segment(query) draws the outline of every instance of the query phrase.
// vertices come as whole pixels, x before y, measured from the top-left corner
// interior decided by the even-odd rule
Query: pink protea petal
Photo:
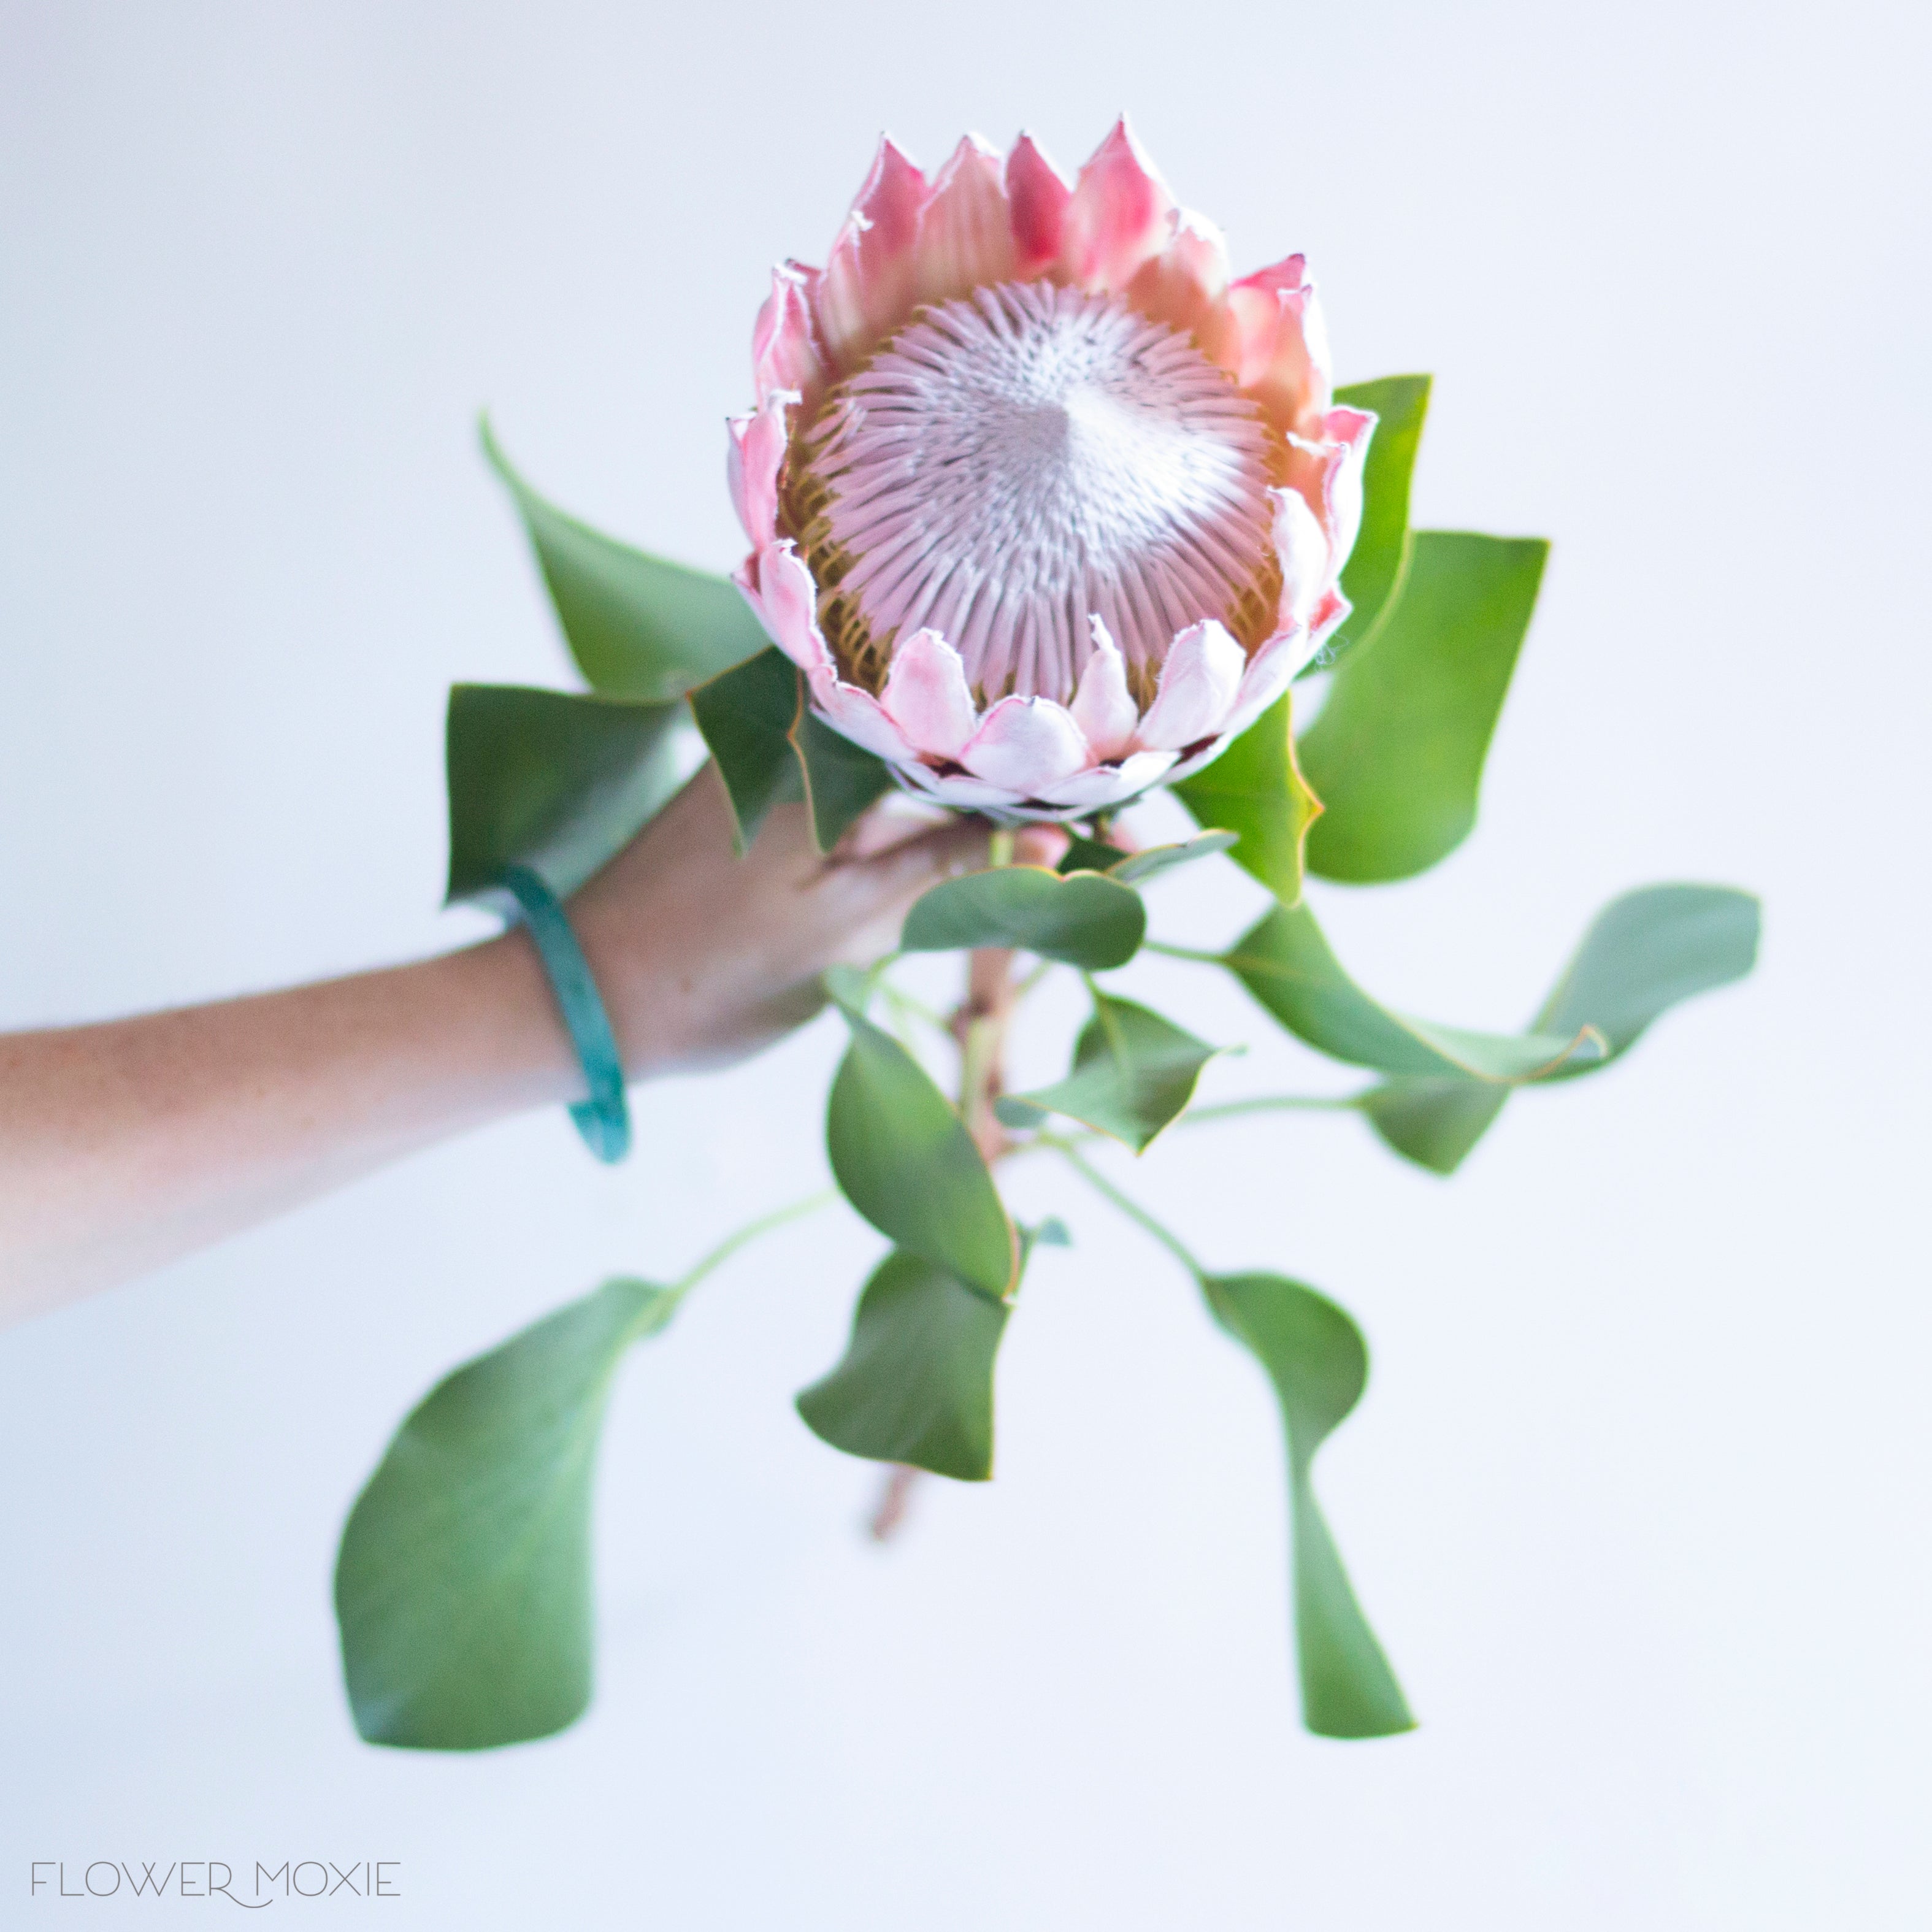
[[[1203,353],[1238,376],[1243,338],[1229,304],[1229,263],[1225,238],[1216,226],[1190,211],[1180,210],[1168,245],[1142,265],[1128,286],[1128,298],[1142,313],[1192,334]]]
[[[813,706],[832,728],[853,742],[896,764],[915,760],[916,752],[879,700],[860,688],[844,682],[830,668],[822,668],[810,674],[809,683]]]
[[[1142,152],[1124,116],[1080,172],[1064,220],[1059,261],[1067,279],[1076,286],[1093,291],[1124,290],[1145,261],[1165,248],[1174,231],[1178,211],[1172,194]]]
[[[1222,738],[1230,740],[1244,734],[1286,689],[1294,677],[1313,656],[1319,641],[1306,627],[1281,631],[1264,643],[1250,662],[1238,689],[1234,706],[1222,730]]]
[[[832,671],[834,660],[815,617],[816,586],[808,570],[789,540],[764,546],[735,574],[734,580],[774,642],[808,674]]]
[[[1326,329],[1313,284],[1306,279],[1305,257],[1298,255],[1238,281],[1229,290],[1228,301],[1238,340],[1237,380],[1284,432],[1308,436],[1318,435],[1320,418],[1330,406],[1332,392]]]
[[[1339,588],[1330,589],[1317,605],[1310,623],[1310,657],[1333,634],[1352,611],[1353,606]]]
[[[778,480],[787,450],[788,407],[800,400],[796,392],[778,391],[768,393],[755,414],[729,419],[730,446],[727,467],[732,496],[748,538],[756,549],[772,542],[777,534]]]
[[[1006,180],[1017,276],[1030,279],[1058,260],[1062,247],[1066,214],[1074,191],[1028,134],[1021,134],[1006,162]]]
[[[1156,696],[1142,722],[1137,736],[1142,748],[1179,752],[1222,730],[1233,708],[1246,664],[1246,655],[1234,637],[1218,622],[1210,619],[1190,626],[1175,638],[1163,664]]]
[[[1338,577],[1358,534],[1363,511],[1363,469],[1377,420],[1372,412],[1338,406],[1324,413],[1318,438],[1288,435],[1285,467],[1288,483],[1300,493],[1319,518],[1330,544],[1330,581]]]
[[[1070,711],[1097,760],[1118,758],[1131,745],[1139,714],[1130,692],[1123,657],[1102,621],[1096,614],[1090,618],[1094,649],[1082,672]]]
[[[792,262],[773,269],[772,292],[760,309],[754,330],[753,356],[754,394],[761,400],[773,391],[792,391],[814,403],[824,386],[824,365],[814,336],[812,298],[820,272]]]
[[[1000,700],[989,709],[982,723],[960,752],[959,760],[973,776],[1033,798],[1094,762],[1086,739],[1065,707],[1048,699],[1012,694]]]
[[[1011,280],[1015,277],[1016,259],[1012,218],[999,152],[975,136],[964,136],[938,177],[917,219],[914,288],[919,302],[937,303],[969,293],[976,286]]]
[[[938,631],[928,628],[898,644],[880,701],[896,726],[920,753],[956,760],[980,721],[968,686],[960,655]]]
[[[1306,628],[1318,602],[1332,586],[1334,580],[1334,549],[1321,518],[1299,489],[1285,488],[1268,492],[1275,507],[1272,541],[1282,578],[1279,612],[1280,625],[1288,628]]]
[[[816,320],[830,360],[838,374],[847,373],[878,340],[904,319],[913,304],[914,253],[920,214],[931,192],[922,172],[887,136],[882,140],[866,182],[835,243],[815,294]]]
[[[960,810],[988,808],[1010,812],[1023,802],[1023,794],[958,772],[941,774],[918,762],[894,766],[895,776],[916,795]]]
[[[1149,750],[1136,752],[1117,764],[1096,766],[1051,787],[1040,795],[1044,802],[1069,808],[1098,810],[1121,804],[1160,780],[1176,762],[1174,752]]]

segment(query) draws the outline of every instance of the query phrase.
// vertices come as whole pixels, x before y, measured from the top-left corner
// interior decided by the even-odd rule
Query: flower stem
[[[1172,944],[1150,939],[1142,940],[1141,950],[1169,957],[1201,963],[1220,964],[1226,963],[1226,956],[1219,952]]]
[[[1204,1278],[1206,1270],[1179,1238],[1113,1184],[1082,1155],[1072,1141],[1041,1134],[1035,1142],[1054,1148],[1094,1189],[1166,1248],[1196,1280]]]
[[[680,1298],[742,1248],[784,1223],[819,1210],[838,1198],[836,1190],[826,1190],[759,1216],[732,1233],[701,1258],[686,1274],[671,1286],[671,1292]]]

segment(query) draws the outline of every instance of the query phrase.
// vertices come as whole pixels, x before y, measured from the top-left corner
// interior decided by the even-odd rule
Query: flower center
[[[1203,618],[1219,618],[1245,636],[1266,616],[1264,575],[1270,567],[1268,432],[1258,411],[1185,334],[1144,317],[1120,300],[1034,282],[998,285],[922,312],[842,386],[803,440],[794,492],[794,522],[821,586],[821,621],[848,674],[878,688],[897,638],[930,626],[961,651],[969,682],[987,700],[1010,691],[1067,700],[1091,648],[1089,614],[1099,614],[1126,658],[1131,680],[1144,696],[1174,634]]]

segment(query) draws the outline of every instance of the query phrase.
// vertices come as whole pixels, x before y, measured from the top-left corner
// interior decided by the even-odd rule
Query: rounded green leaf
[[[896,1244],[996,1300],[1004,1300],[1014,1284],[1018,1264],[1015,1236],[987,1166],[958,1113],[904,1046],[848,1006],[844,1008],[851,1041],[832,1086],[826,1120],[827,1154],[838,1186],[854,1208]]]
[[[1540,539],[1507,539],[1470,533],[1417,532],[1412,560],[1400,596],[1370,647],[1351,652],[1339,668],[1322,710],[1298,747],[1302,767],[1326,808],[1308,840],[1308,867],[1318,875],[1354,883],[1382,882],[1412,876],[1436,863],[1461,842],[1474,824],[1484,763],[1537,597],[1549,545]]]
[[[593,1652],[590,1531],[592,1468],[611,1376],[628,1343],[668,1319],[675,1298],[648,1282],[618,1279],[446,1377],[407,1418],[354,1507],[341,1539],[334,1590],[348,1694],[358,1732],[368,1742],[425,1749],[482,1749],[550,1735],[575,1720],[590,1697]]]
[[[737,587],[728,580],[647,554],[604,535],[562,512],[536,492],[516,472],[484,420],[481,433],[486,454],[518,504],[570,650],[586,680],[609,696],[665,702],[760,651],[768,640]]]
[[[1416,1724],[1388,1662],[1360,1606],[1312,1490],[1310,1468],[1318,1447],[1354,1408],[1366,1384],[1367,1352],[1360,1331],[1345,1311],[1310,1287],[1274,1274],[1202,1276],[1208,1304],[1222,1325],[1254,1354],[1275,1386],[1286,1436],[1291,1502],[1295,1632],[1305,1724],[1317,1735],[1346,1738],[1385,1736],[1412,1730]]]
[[[1074,835],[1055,869],[1063,875],[1083,871],[1106,874],[1121,884],[1137,886],[1172,868],[1227,850],[1238,843],[1237,835],[1227,830],[1208,830],[1187,839],[1130,852],[1100,841]]]
[[[962,1480],[987,1480],[993,1473],[994,1361],[1010,1311],[920,1256],[896,1250],[881,1263],[862,1292],[846,1354],[834,1370],[796,1398],[800,1415],[821,1439],[851,1455],[914,1466]]]
[[[506,866],[518,862],[533,867],[560,896],[569,894],[615,854],[676,791],[700,760],[683,704],[649,704],[523,687],[458,685],[451,689],[446,724],[446,764],[450,821],[449,901],[491,892]]]
[[[1089,971],[1123,966],[1137,952],[1145,933],[1146,910],[1137,892],[1104,874],[1081,872],[1064,877],[1040,868],[1021,866],[995,868],[943,881],[921,896],[907,916],[900,942],[908,952],[982,948],[1018,948]]]

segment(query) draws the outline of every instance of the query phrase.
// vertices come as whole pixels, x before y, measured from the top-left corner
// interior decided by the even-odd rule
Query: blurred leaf
[[[1426,374],[1389,377],[1340,388],[1334,393],[1336,404],[1375,412],[1378,418],[1364,467],[1364,515],[1357,539],[1342,572],[1340,586],[1353,608],[1341,633],[1324,651],[1315,669],[1330,664],[1369,644],[1399,595],[1410,562],[1409,509],[1412,475],[1429,401],[1432,378]]]
[[[1344,973],[1307,907],[1272,909],[1222,957],[1222,962],[1280,1022],[1310,1045],[1338,1060],[1400,1075],[1513,1083],[1545,1076],[1568,1061],[1601,1058],[1604,1042],[1586,1027],[1521,1036],[1492,1034],[1439,1025],[1397,1013],[1370,998]]]
[[[992,1474],[994,1360],[1010,1311],[924,1258],[896,1250],[880,1264],[862,1292],[846,1354],[830,1373],[800,1394],[796,1406],[806,1423],[821,1439],[851,1455],[913,1466],[962,1480],[986,1480]]]
[[[718,764],[734,812],[735,845],[740,856],[748,850],[768,811],[776,804],[804,799],[802,762],[790,735],[800,710],[800,678],[796,666],[774,645],[692,690],[689,702],[700,730]]]
[[[340,1544],[334,1587],[349,1696],[359,1734],[369,1742],[427,1749],[477,1749],[546,1736],[568,1726],[586,1707],[592,1682],[592,1622],[590,1528],[593,1465],[611,1376],[628,1342],[664,1325],[676,1304],[672,1293],[640,1280],[615,1280],[458,1370],[439,1384],[404,1423],[352,1511]]]
[[[862,814],[893,786],[887,764],[826,724],[808,706],[800,708],[790,735],[803,770],[806,797],[812,812],[815,842],[821,853],[830,853]]]
[[[1064,877],[1036,866],[1013,866],[968,874],[932,886],[914,905],[904,922],[901,949],[911,952],[980,948],[1024,948],[1042,957],[1092,971],[1121,966],[1137,952],[1145,930],[1145,907],[1136,892],[1108,877],[1087,872]]]
[[[1414,534],[1413,559],[1401,596],[1370,648],[1351,652],[1339,668],[1322,712],[1298,746],[1302,766],[1327,808],[1309,842],[1308,866],[1318,875],[1360,884],[1391,880],[1419,873],[1454,850],[1474,826],[1484,762],[1535,602],[1548,547],[1543,541],[1424,530]]]
[[[1310,1288],[1270,1273],[1202,1277],[1210,1306],[1224,1327],[1253,1352],[1275,1385],[1286,1433],[1292,1526],[1294,1621],[1305,1724],[1318,1736],[1351,1738],[1388,1736],[1414,1729],[1415,1723],[1382,1648],[1364,1617],[1312,1490],[1310,1469],[1318,1448],[1355,1406],[1366,1382],[1367,1353],[1360,1334],[1346,1312]]]
[[[524,687],[458,684],[450,692],[446,734],[451,851],[447,899],[453,902],[490,892],[505,866],[515,862],[532,866],[560,896],[572,892],[617,852],[681,786],[696,762],[683,704],[646,704]]]
[[[1732,888],[1666,884],[1638,890],[1615,900],[1600,914],[1532,1025],[1536,1032],[1559,1035],[1587,1025],[1603,1036],[1609,1049],[1603,1060],[1555,1069],[1552,1078],[1590,1071],[1625,1052],[1658,1017],[1678,1001],[1744,977],[1754,964],[1760,932],[1760,908],[1754,896]],[[1452,1173],[1500,1112],[1507,1094],[1434,1080],[1398,1080],[1372,1090],[1361,1103],[1377,1132],[1394,1150],[1438,1173]]]
[[[653,556],[602,535],[556,508],[524,482],[499,446],[486,418],[481,425],[484,451],[517,502],[572,654],[589,683],[607,696],[666,702],[764,648],[766,634],[734,584],[728,580]]]
[[[1311,827],[1324,806],[1306,783],[1297,764],[1292,735],[1292,694],[1286,692],[1262,718],[1208,766],[1172,788],[1198,824],[1226,827],[1239,838],[1231,856],[1286,906],[1298,903],[1302,891],[1304,850]]]
[[[1055,869],[1064,876],[1081,870],[1104,874],[1123,884],[1137,886],[1170,868],[1228,850],[1238,842],[1235,833],[1213,830],[1180,842],[1162,844],[1130,853],[1103,842],[1075,836]]]
[[[1032,1126],[1048,1111],[1066,1115],[1142,1151],[1190,1103],[1201,1070],[1218,1052],[1153,1012],[1132,1001],[1096,995],[1094,1012],[1077,1041],[1072,1072],[1053,1085],[995,1101],[996,1116],[1009,1126]]]
[[[1072,1247],[1072,1238],[1064,1223],[1057,1216],[1048,1216],[1036,1224],[1021,1228],[1023,1244],[1028,1251],[1036,1246]]]
[[[852,1040],[830,1090],[826,1125],[828,1154],[835,1177],[851,1206],[894,1243],[996,1300],[1004,1300],[1015,1283],[1018,1268],[1015,1236],[986,1165],[959,1115],[906,1048],[849,1006],[844,1007]]]

